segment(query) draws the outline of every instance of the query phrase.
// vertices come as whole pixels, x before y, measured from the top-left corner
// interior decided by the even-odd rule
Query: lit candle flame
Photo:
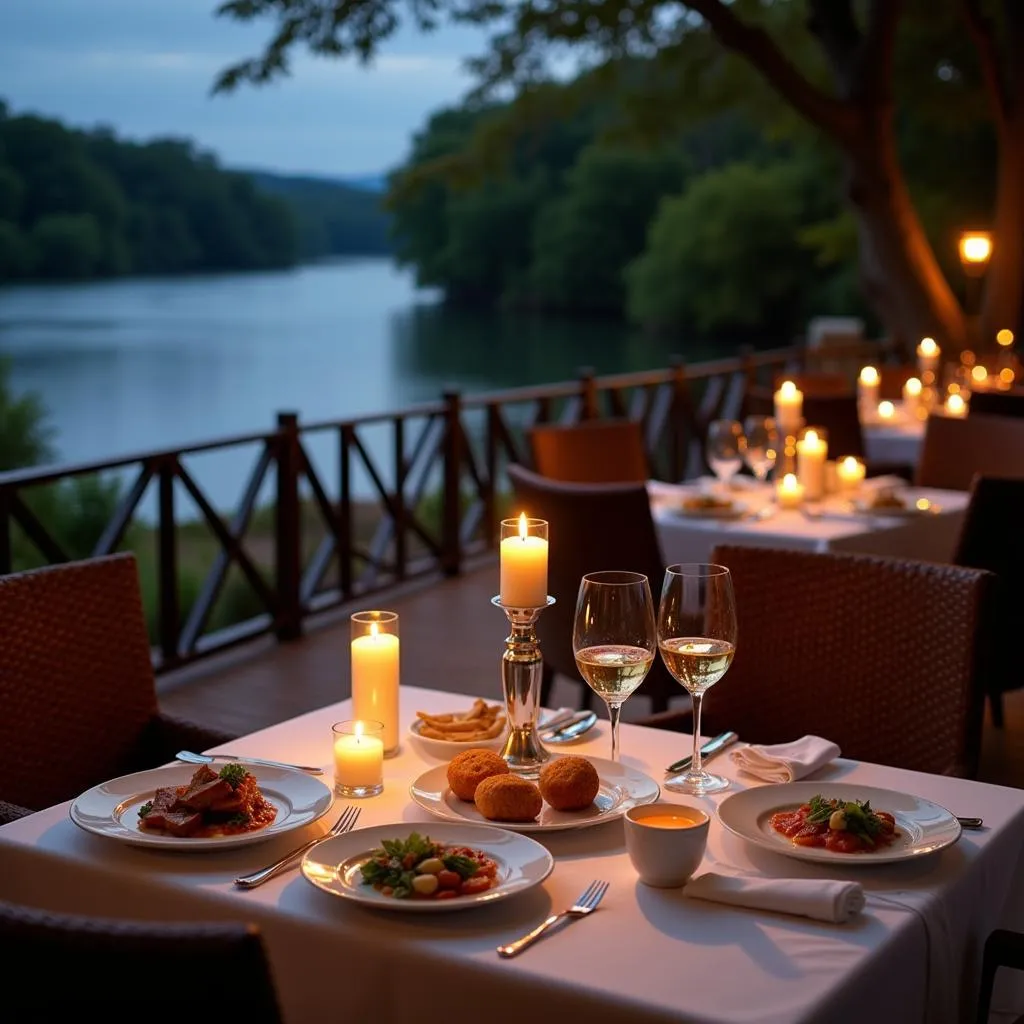
[[[519,538],[524,541],[526,540],[528,535],[527,520],[525,512],[520,514],[518,528],[519,534]]]
[[[962,415],[966,408],[966,403],[960,394],[950,394],[946,401],[946,408],[947,412],[953,415]]]
[[[1013,344],[1014,340],[1014,333],[1008,329],[1002,329],[997,332],[996,339],[997,343],[1001,346],[1007,347]]]
[[[988,373],[986,367],[979,365],[977,365],[972,368],[971,375],[974,381],[979,382],[983,382],[987,379]]]
[[[878,411],[879,418],[887,419],[892,418],[895,413],[895,405],[890,401],[885,401],[879,402]]]
[[[783,478],[783,489],[787,491],[792,491],[796,489],[797,485],[797,478],[795,474],[791,473],[786,473]]]
[[[843,460],[842,464],[844,469],[849,473],[855,472],[860,461],[855,456],[846,456]]]
[[[377,622],[371,622],[370,627],[369,635],[374,638],[377,638],[379,634],[379,626]]]
[[[916,508],[920,511],[928,511],[931,507],[931,503],[929,499],[923,497],[916,500]]]
[[[812,447],[818,443],[819,439],[816,429],[808,429],[804,435],[804,439],[807,444]]]
[[[797,391],[795,382],[791,380],[785,380],[780,387],[780,396],[787,399],[792,399],[796,397]]]
[[[921,380],[915,377],[910,377],[905,384],[905,390],[908,395],[915,396],[919,396],[922,389],[922,385]]]
[[[866,385],[876,385],[879,381],[879,374],[877,369],[872,366],[865,366],[860,373],[860,381]]]
[[[939,350],[937,344],[933,338],[924,337],[918,347],[918,354],[925,357],[931,357],[937,355]]]
[[[357,742],[359,742],[363,736],[364,726],[363,722],[357,720],[354,724],[354,735]]]

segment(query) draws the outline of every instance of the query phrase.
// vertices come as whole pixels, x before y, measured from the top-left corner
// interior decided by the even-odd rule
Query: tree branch
[[[997,125],[1001,131],[1006,124],[1008,113],[1008,101],[1006,87],[1002,74],[1000,54],[996,40],[995,29],[990,19],[981,8],[979,0],[961,0],[960,6],[968,30],[978,54],[984,85],[992,107]]]
[[[866,19],[866,25],[857,58],[856,87],[864,98],[877,103],[888,102],[891,97],[892,65],[897,29],[903,13],[903,0],[871,0]]]
[[[743,21],[733,13],[731,7],[719,0],[683,0],[684,5],[701,16],[722,46],[744,57],[790,105],[806,119],[830,135],[837,138],[846,136],[852,127],[849,106],[843,102],[820,91],[788,60],[767,32]]]

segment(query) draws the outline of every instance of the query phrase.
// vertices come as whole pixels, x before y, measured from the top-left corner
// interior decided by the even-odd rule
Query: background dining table
[[[555,869],[543,884],[508,900],[455,913],[413,915],[369,909],[318,890],[294,870],[251,892],[237,889],[231,879],[266,864],[334,821],[343,799],[320,822],[297,833],[221,852],[164,853],[85,833],[69,819],[69,803],[55,806],[0,828],[0,898],[58,911],[152,920],[247,920],[262,927],[287,1024],[315,1024],[331,1014],[351,1021],[439,1023],[484,1016],[496,1024],[586,1019],[592,1024],[792,1022],[948,1022],[972,1020],[982,942],[995,926],[1024,926],[1024,794],[1017,790],[838,759],[816,774],[823,788],[836,781],[912,793],[962,815],[983,816],[986,825],[941,852],[893,864],[872,864],[868,856],[833,865],[811,863],[759,848],[725,830],[713,809],[732,793],[765,783],[741,775],[724,753],[713,764],[734,783],[726,793],[701,800],[664,792],[663,799],[706,806],[713,818],[703,870],[776,878],[856,878],[868,892],[865,913],[844,926],[706,902],[640,884],[626,854],[622,820],[578,830],[532,833],[555,855]],[[468,708],[472,698],[406,685],[401,690],[403,740],[399,756],[386,760],[384,793],[361,801],[360,827],[393,824],[396,837],[414,829],[429,832],[431,817],[408,796],[413,779],[444,762],[423,753],[406,732],[418,709],[437,713]],[[232,742],[233,753],[330,766],[332,722],[351,717],[350,703],[344,700]],[[495,947],[526,932],[554,910],[563,910],[597,877],[611,883],[600,910],[510,961],[497,957]],[[689,752],[689,736],[623,723],[623,762],[661,781],[665,765]],[[610,739],[604,720],[582,742],[558,750],[607,758]],[[116,964],[95,983],[117,997]]]
[[[792,509],[772,507],[772,485],[759,485],[751,478],[741,478],[729,495],[744,507],[744,513],[734,518],[722,518],[685,512],[680,507],[683,500],[701,490],[718,488],[707,480],[681,484],[648,482],[653,518],[665,562],[707,562],[716,544],[754,545],[791,550],[856,552],[947,563],[952,559],[969,500],[968,492],[911,487],[900,481],[900,492],[908,503],[925,498],[930,504],[928,512],[889,515],[855,511],[850,502],[836,495]]]

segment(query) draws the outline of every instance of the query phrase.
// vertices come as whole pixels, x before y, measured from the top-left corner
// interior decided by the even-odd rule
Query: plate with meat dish
[[[733,794],[723,800],[718,809],[719,820],[730,832],[762,848],[803,860],[861,866],[908,860],[937,852],[959,840],[962,828],[954,814],[940,805],[914,795],[849,783],[796,782],[751,788]]]
[[[539,886],[551,872],[555,863],[549,850],[531,838],[500,828],[464,824],[403,822],[395,824],[368,827],[322,841],[304,855],[301,867],[303,876],[316,887],[336,896],[382,910],[423,913],[455,911],[491,904]]]
[[[171,765],[113,779],[85,792],[73,801],[69,812],[73,822],[84,830],[137,846],[167,850],[206,851],[261,842],[315,822],[331,808],[333,791],[321,780],[299,771],[231,763],[217,770],[206,765]]]

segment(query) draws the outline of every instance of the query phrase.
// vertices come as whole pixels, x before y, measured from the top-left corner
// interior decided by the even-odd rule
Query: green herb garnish
[[[462,879],[466,879],[476,874],[480,866],[474,861],[466,857],[458,855],[452,855],[443,858],[443,862],[446,868],[459,874]]]
[[[151,811],[153,806],[152,802],[147,802],[141,806],[138,813],[140,818],[147,816]]]
[[[248,772],[242,765],[235,763],[227,765],[219,771],[219,777],[228,783],[233,789],[237,789],[242,783]]]
[[[870,801],[844,801],[837,799],[827,799],[820,795],[813,796],[809,802],[810,810],[806,818],[807,824],[828,824],[835,812],[841,812],[844,820],[843,829],[857,836],[868,846],[875,846],[875,838],[883,829],[883,822],[870,807]]]
[[[443,848],[428,837],[413,832],[405,839],[383,840],[381,846],[371,851],[370,857],[360,868],[364,884],[371,884],[381,888],[389,887],[396,898],[408,898],[413,892],[413,881],[416,876],[416,867],[426,859],[439,856]],[[454,857],[444,858],[445,866],[449,867],[449,861],[458,862],[466,861],[466,857]],[[459,870],[452,865],[449,870]],[[469,877],[460,873],[460,877]]]

